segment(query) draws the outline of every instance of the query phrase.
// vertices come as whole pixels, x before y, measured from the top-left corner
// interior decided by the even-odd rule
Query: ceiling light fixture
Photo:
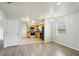
[[[61,5],[61,2],[57,2],[56,5]]]

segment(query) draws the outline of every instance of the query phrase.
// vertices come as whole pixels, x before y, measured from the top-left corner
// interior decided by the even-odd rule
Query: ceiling
[[[56,2],[13,2],[10,4],[6,2],[0,2],[0,10],[1,10],[8,16],[13,16],[26,17],[27,16],[32,19],[41,19],[45,17],[50,14],[54,15],[52,16],[57,16],[61,15],[65,13],[67,13],[71,11],[78,10],[79,8],[79,3],[75,2],[69,2],[65,3],[67,2],[62,2],[62,4],[60,5],[56,5]]]
[[[10,4],[6,3],[2,3],[1,1],[0,5],[0,9],[5,12],[6,15],[13,16],[19,16],[24,17],[22,16],[27,16],[31,18],[39,18],[44,17],[44,15],[48,14],[50,10],[51,7],[54,12],[55,7],[56,7],[55,3],[39,2],[14,2]]]

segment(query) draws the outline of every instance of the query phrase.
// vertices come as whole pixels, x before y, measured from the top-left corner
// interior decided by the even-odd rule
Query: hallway
[[[35,44],[30,44],[18,46],[11,47],[5,48],[0,51],[0,55],[3,56],[75,56],[79,55],[79,51],[76,51],[72,49],[66,47],[53,42],[51,42],[47,43]]]

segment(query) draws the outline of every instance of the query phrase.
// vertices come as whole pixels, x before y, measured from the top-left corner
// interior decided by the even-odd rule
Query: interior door
[[[18,22],[14,20],[7,20],[7,24],[5,25],[7,25],[6,30],[6,36],[5,43],[5,47],[11,46],[15,46],[18,45],[19,41],[18,40]]]

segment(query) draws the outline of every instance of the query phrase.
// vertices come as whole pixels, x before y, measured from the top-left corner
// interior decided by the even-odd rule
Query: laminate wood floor
[[[48,42],[50,43],[39,43],[33,44],[29,44],[18,46],[11,47],[5,48],[0,51],[0,55],[3,56],[78,56],[79,55],[79,51],[74,50],[66,47],[53,42]]]
[[[22,40],[20,44],[29,44],[38,43],[42,43],[43,42],[42,39],[36,38],[22,38]]]

